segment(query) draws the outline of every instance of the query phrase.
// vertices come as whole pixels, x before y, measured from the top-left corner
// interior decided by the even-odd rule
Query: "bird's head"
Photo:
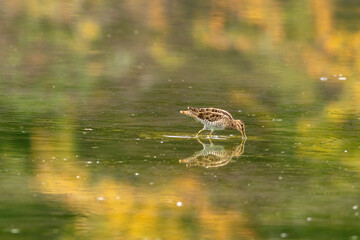
[[[244,139],[248,138],[246,137],[245,128],[245,124],[240,120],[234,120],[235,124],[235,129],[241,132],[243,139]]]

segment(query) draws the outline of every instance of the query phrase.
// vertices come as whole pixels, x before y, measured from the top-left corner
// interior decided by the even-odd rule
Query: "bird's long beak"
[[[243,127],[240,132],[241,132],[242,136],[243,139],[247,139],[246,132],[245,134],[245,130]]]

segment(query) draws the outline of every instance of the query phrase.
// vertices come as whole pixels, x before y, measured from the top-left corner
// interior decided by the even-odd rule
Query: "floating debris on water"
[[[326,77],[320,77],[320,80],[323,81],[327,81],[329,79]]]
[[[139,176],[139,173],[135,173],[135,176]]]
[[[88,131],[93,131],[93,129],[91,128],[86,128],[83,130]]]
[[[312,219],[311,217],[307,217],[306,220],[307,221],[309,222],[313,220]]]
[[[163,135],[164,137],[173,138],[185,138],[189,139],[190,138],[194,138],[191,136],[183,136],[169,135]]]
[[[353,210],[357,210],[358,209],[358,205],[354,205],[352,208]]]
[[[182,202],[178,201],[180,202],[177,202],[177,206],[180,207],[182,206]]]
[[[81,176],[76,176],[77,179],[81,178],[79,177]]]
[[[341,74],[337,75],[336,74],[331,76],[331,77],[335,78],[341,81],[347,80],[347,77],[346,77]],[[322,81],[327,81],[328,79],[329,78],[325,76],[321,76],[320,79]]]
[[[342,80],[343,81],[347,79],[346,77],[345,77],[341,74],[339,74],[338,80]]]
[[[104,197],[100,196],[96,198],[98,201],[104,201],[106,199]]]

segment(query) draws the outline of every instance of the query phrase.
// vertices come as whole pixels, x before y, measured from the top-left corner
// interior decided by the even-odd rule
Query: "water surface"
[[[307,1],[163,1],[92,1],[78,2],[37,1],[25,2],[18,0],[4,3],[0,15],[1,28],[0,79],[0,190],[0,239],[291,239],[358,239],[360,235],[359,207],[360,191],[360,144],[358,131],[360,126],[359,33],[359,4],[354,1],[311,0]],[[189,106],[223,108],[245,122],[248,139],[243,141],[238,131],[216,131],[211,141],[203,132],[199,140],[193,137],[203,126],[178,112]]]

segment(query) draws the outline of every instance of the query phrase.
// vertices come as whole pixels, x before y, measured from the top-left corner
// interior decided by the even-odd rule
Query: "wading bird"
[[[188,107],[187,111],[183,110],[179,112],[183,114],[192,117],[202,123],[205,126],[196,134],[196,138],[203,130],[210,130],[209,138],[215,130],[233,129],[240,131],[243,139],[246,139],[245,128],[245,124],[240,120],[235,120],[230,113],[224,110],[216,108],[202,108]]]

